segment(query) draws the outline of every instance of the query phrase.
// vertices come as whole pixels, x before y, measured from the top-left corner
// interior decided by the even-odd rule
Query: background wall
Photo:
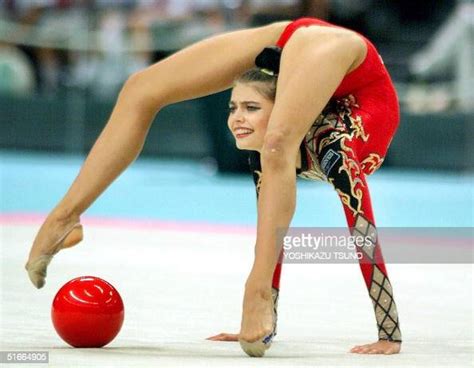
[[[87,154],[106,122],[122,84],[131,73],[163,58],[190,43],[215,33],[301,16],[317,16],[356,30],[368,36],[377,46],[396,84],[402,109],[402,121],[384,165],[401,168],[470,171],[474,168],[472,143],[474,98],[472,94],[474,47],[473,7],[471,1],[358,1],[320,0],[308,1],[284,0],[272,2],[271,9],[265,1],[115,1],[11,1],[3,2],[0,11],[0,149],[19,151],[50,151],[60,153]],[[228,91],[220,94],[167,107],[159,115],[151,131],[143,152],[143,156],[205,160],[222,171],[246,171],[246,154],[236,150],[226,126]]]

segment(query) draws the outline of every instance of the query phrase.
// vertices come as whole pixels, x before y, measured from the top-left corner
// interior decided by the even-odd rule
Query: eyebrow
[[[259,102],[255,101],[242,101],[241,104],[260,104]],[[229,105],[232,104],[236,105],[234,104],[237,104],[235,102],[231,100],[230,102],[229,100]]]

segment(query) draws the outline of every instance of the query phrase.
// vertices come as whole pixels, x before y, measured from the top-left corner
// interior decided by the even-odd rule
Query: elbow
[[[261,161],[262,167],[273,172],[282,171],[289,169],[294,169],[294,162],[291,158],[296,156],[296,152],[299,147],[292,138],[288,129],[284,128],[275,128],[271,131],[266,133],[263,144],[261,154]]]

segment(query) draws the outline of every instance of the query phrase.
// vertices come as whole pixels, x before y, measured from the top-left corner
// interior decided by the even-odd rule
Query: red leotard
[[[399,120],[399,104],[395,89],[381,57],[372,43],[363,36],[359,35],[367,44],[367,54],[360,66],[345,76],[332,96],[337,99],[352,94],[356,99],[358,108],[352,108],[353,115],[360,115],[364,124],[364,129],[372,138],[362,149],[358,150],[362,157],[367,157],[369,153],[375,152],[384,158],[387,149],[398,126]],[[277,42],[277,46],[283,48],[296,30],[301,27],[315,26],[322,26],[343,28],[315,18],[301,18],[289,24],[285,29]]]

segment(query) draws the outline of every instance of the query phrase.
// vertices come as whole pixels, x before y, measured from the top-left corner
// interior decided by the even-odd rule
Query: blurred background
[[[0,149],[9,152],[42,152],[79,155],[87,153],[106,122],[122,84],[130,74],[198,40],[220,32],[305,16],[318,17],[361,32],[374,42],[395,82],[400,96],[403,119],[383,167],[464,172],[473,170],[474,96],[474,6],[472,1],[460,0],[132,0],[0,0]],[[224,93],[167,107],[159,115],[151,130],[142,157],[198,160],[214,172],[247,172],[246,154],[237,151],[225,125],[228,94]]]

